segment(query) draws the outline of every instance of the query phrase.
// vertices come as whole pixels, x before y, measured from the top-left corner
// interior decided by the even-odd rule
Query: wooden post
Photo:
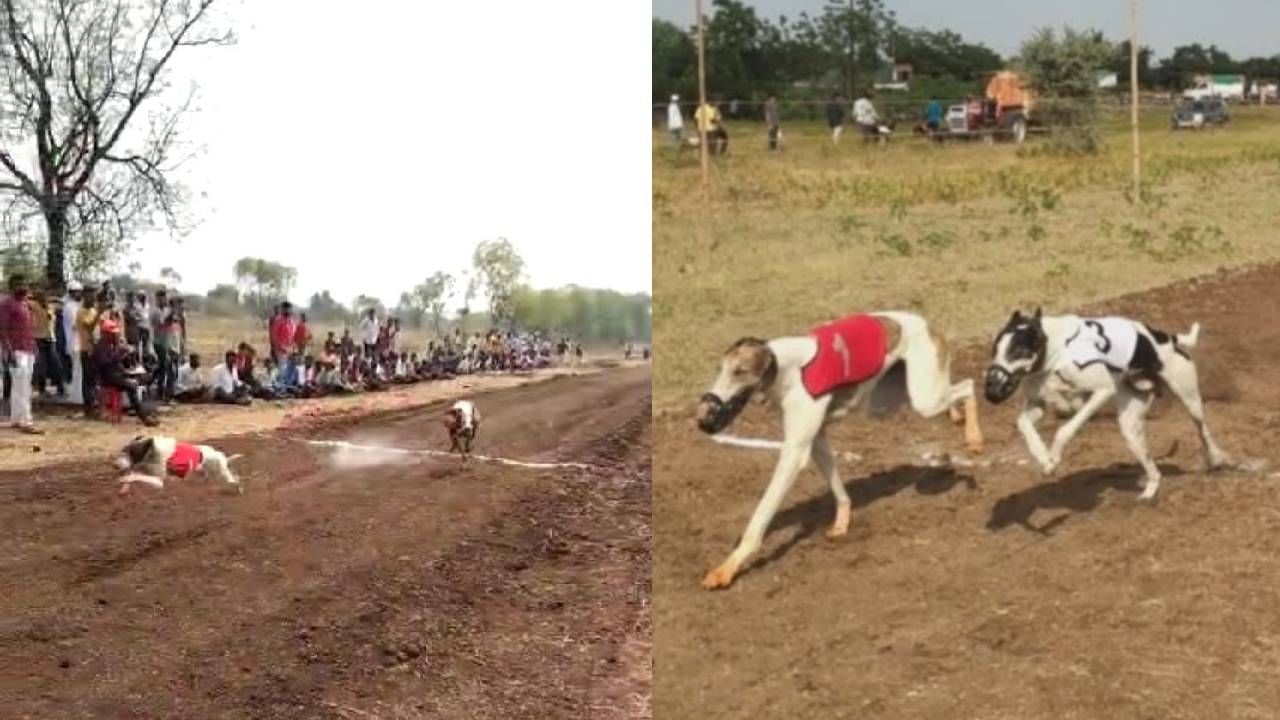
[[[702,179],[702,188],[705,200],[709,190],[709,159],[708,138],[702,123],[698,122],[698,114],[706,104],[705,57],[704,23],[703,19],[702,0],[695,0],[695,8],[697,24],[697,41],[698,63],[699,103],[693,117],[694,121],[698,128]]]
[[[1132,129],[1133,176],[1133,195],[1136,203],[1140,197],[1141,171],[1139,117],[1139,92],[1138,55],[1139,51],[1138,38],[1138,0],[1130,0],[1131,19],[1130,50],[1131,123]]]

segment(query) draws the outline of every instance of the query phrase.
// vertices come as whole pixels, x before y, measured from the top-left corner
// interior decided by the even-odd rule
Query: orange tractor
[[[1022,77],[1012,71],[1002,71],[995,74],[988,82],[984,98],[967,100],[961,104],[950,105],[947,109],[943,125],[931,135],[936,139],[980,139],[990,143],[1002,138],[1021,144],[1026,139],[1034,100]]]

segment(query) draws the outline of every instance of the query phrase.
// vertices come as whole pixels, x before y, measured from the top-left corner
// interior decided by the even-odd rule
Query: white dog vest
[[[459,412],[461,423],[461,429],[468,429],[472,427],[473,421],[473,412],[474,406],[470,401],[460,400],[453,405],[453,409]]]
[[[1102,363],[1113,371],[1122,372],[1129,369],[1137,347],[1138,329],[1131,319],[1116,317],[1081,319],[1080,324],[1066,342],[1067,357],[1080,369],[1096,363]]]

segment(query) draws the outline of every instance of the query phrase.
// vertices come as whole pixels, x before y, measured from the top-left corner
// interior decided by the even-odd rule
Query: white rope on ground
[[[355,450],[404,455],[421,455],[432,456],[461,457],[456,453],[448,451],[430,450],[414,450],[382,446],[364,445],[343,441],[317,440],[307,440],[307,444]],[[472,454],[468,457],[472,459],[512,466],[539,469],[571,468],[589,470],[599,469],[599,467],[591,464],[575,462],[530,462],[498,457]]]

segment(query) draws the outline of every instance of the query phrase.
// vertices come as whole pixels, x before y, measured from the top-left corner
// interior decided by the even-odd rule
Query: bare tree
[[[118,248],[140,230],[156,226],[159,215],[172,233],[183,230],[186,192],[168,176],[186,157],[177,157],[179,120],[192,103],[193,92],[177,105],[165,106],[160,99],[169,86],[168,64],[179,48],[231,43],[230,31],[209,30],[211,0],[0,0],[0,191],[10,196],[2,218],[10,235],[22,237],[33,231],[31,221],[43,221],[47,282],[56,288],[64,285],[68,245],[83,235]]]

